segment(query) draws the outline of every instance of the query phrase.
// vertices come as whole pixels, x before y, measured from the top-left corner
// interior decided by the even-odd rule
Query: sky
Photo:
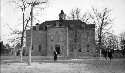
[[[125,23],[124,25],[125,17],[125,0],[47,0],[49,1],[48,3],[43,5],[39,5],[38,7],[46,7],[45,9],[40,11],[39,12],[37,8],[34,9],[34,11],[38,11],[38,13],[41,13],[42,15],[36,17],[40,20],[40,24],[41,23],[48,20],[57,20],[58,18],[58,16],[61,10],[63,10],[66,15],[70,15],[69,14],[73,8],[80,8],[81,10],[81,14],[84,14],[86,12],[91,12],[92,10],[92,6],[98,9],[98,10],[102,10],[105,7],[109,7],[107,8],[112,9],[111,16],[111,18],[115,18],[114,22],[113,20],[113,24],[112,31],[113,29],[113,34],[118,35],[123,32],[125,31]],[[20,8],[18,8],[16,4],[10,4],[6,2],[11,1],[13,0],[1,0],[1,24],[0,28],[1,32],[1,40],[5,42],[3,43],[7,43],[8,41],[6,40],[10,38],[14,38],[14,36],[13,35],[9,35],[13,32],[11,31],[17,29],[22,30],[22,14]],[[30,10],[30,9],[29,7],[27,10],[27,14]],[[34,26],[36,22],[37,24],[37,21],[35,21],[34,24]],[[17,1],[19,0],[15,0],[13,1]]]

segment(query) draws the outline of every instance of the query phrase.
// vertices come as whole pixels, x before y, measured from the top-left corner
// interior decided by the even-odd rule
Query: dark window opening
[[[33,30],[36,30],[36,26],[33,26]]]
[[[39,45],[39,52],[41,52],[41,45]]]
[[[84,27],[81,28],[84,29]]]
[[[59,25],[59,26],[63,26],[60,22]]]
[[[41,25],[39,25],[39,30],[43,30],[43,26]]]
[[[89,36],[89,31],[86,32],[87,36],[88,38]]]
[[[71,48],[71,52],[73,52],[73,48]]]
[[[33,44],[32,46],[32,51],[33,49]]]
[[[47,26],[45,26],[45,30],[47,31]]]
[[[89,47],[89,45],[86,46]]]
[[[89,52],[89,50],[86,51]]]
[[[78,52],[81,52],[81,49],[79,49]]]
[[[73,45],[69,45],[70,47],[70,52],[73,52]]]
[[[53,24],[52,25],[52,26],[56,26],[56,23],[55,23]]]

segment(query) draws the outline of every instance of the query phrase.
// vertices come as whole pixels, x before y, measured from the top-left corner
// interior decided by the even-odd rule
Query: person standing
[[[108,52],[108,56],[110,59],[111,61],[112,57],[113,59],[112,52],[110,49]]]
[[[104,56],[107,61],[107,57],[108,53],[107,55],[107,50],[104,50]]]

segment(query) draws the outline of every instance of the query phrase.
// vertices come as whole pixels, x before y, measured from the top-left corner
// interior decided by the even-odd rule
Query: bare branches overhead
[[[80,19],[80,15],[81,9],[77,8],[73,9],[72,8],[70,15],[69,14],[68,19],[72,20],[76,20]]]
[[[11,5],[16,5],[16,8],[20,9],[23,15],[24,16],[20,19],[24,21],[21,23],[23,26],[23,30],[22,31],[18,30],[17,29],[13,30],[9,27],[13,32],[10,34],[16,35],[17,33],[20,37],[22,33],[22,39],[27,28],[32,28],[28,25],[29,23],[30,19],[31,21],[30,12],[28,10],[33,4],[33,6],[43,4],[43,3],[47,3],[49,1],[47,0],[10,0],[12,1],[8,1],[8,5],[9,3],[11,7]],[[34,14],[34,20],[37,20],[37,22],[40,22],[37,18],[36,16],[39,15],[43,15],[37,12],[37,14]],[[40,10],[44,10],[46,7],[45,8],[41,7],[35,7],[38,8]],[[28,11],[30,13],[25,13]],[[18,23],[18,25],[19,25],[19,24]],[[8,26],[9,26],[9,25],[8,24]],[[20,39],[19,38],[19,40],[20,40]]]
[[[111,11],[113,10],[106,8],[105,8],[102,10],[101,11],[96,8],[92,7],[93,13],[94,14],[90,14],[90,16],[93,20],[93,23],[96,24],[96,28],[97,26],[96,31],[96,32],[98,35],[97,34],[98,38],[98,43],[101,47],[102,43],[102,40],[104,35],[111,29],[113,22],[114,19],[111,18]]]

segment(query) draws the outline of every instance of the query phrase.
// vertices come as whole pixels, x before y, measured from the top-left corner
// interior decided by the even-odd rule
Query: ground
[[[53,59],[44,59],[40,60],[32,59],[31,65],[28,65],[26,60],[23,60],[21,63],[16,57],[15,59],[11,59],[5,60],[6,59],[1,59],[1,73],[125,73],[125,59],[118,59],[106,60],[103,58],[90,58],[68,59],[61,59],[61,58],[56,61],[58,62],[54,62]]]

